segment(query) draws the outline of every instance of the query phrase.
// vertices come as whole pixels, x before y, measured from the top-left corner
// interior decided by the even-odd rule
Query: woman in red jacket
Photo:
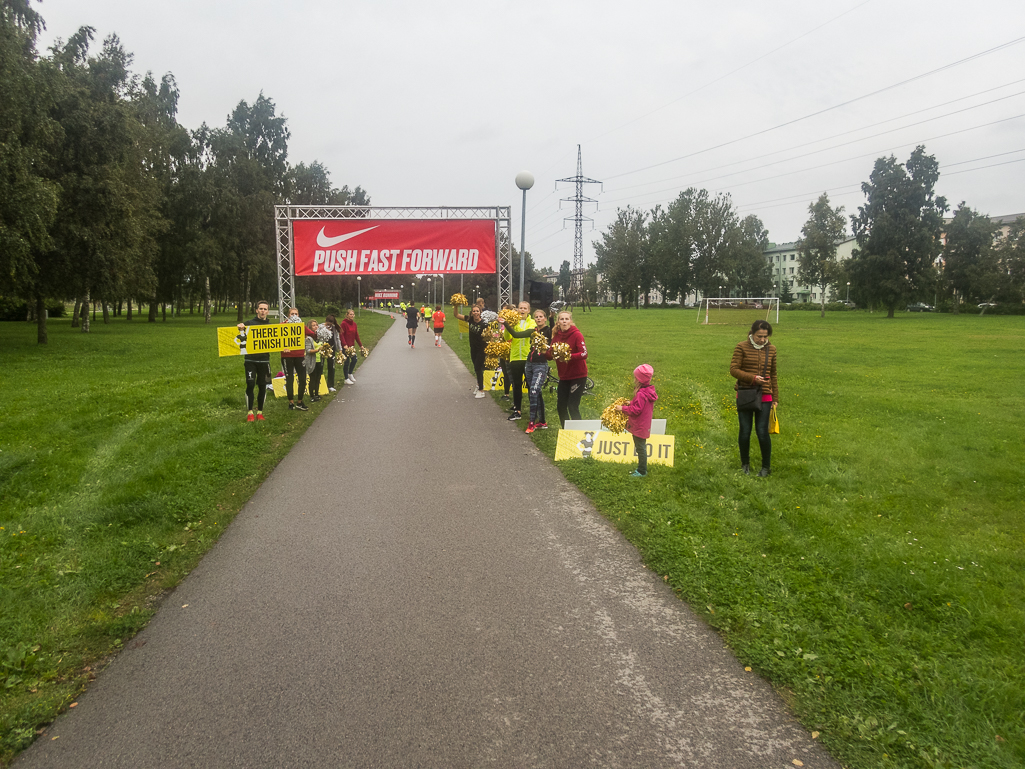
[[[356,384],[353,375],[358,355],[355,351],[357,346],[362,347],[355,319],[355,311],[350,309],[347,313],[345,319],[340,323],[339,332],[343,347],[350,347],[354,349],[354,353],[350,356],[346,356],[343,371],[345,384],[351,385]]]
[[[585,389],[587,374],[587,352],[583,335],[573,323],[572,314],[564,309],[558,315],[556,327],[551,340],[552,344],[565,343],[569,345],[571,353],[569,361],[556,361],[559,378],[557,393],[557,408],[561,425],[563,428],[568,418],[580,420],[579,404]],[[549,360],[554,359],[551,346],[546,356]]]

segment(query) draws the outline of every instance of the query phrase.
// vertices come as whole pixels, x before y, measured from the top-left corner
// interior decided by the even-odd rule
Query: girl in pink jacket
[[[654,404],[658,397],[655,389],[651,384],[653,369],[649,364],[643,364],[634,369],[634,376],[637,383],[633,400],[616,408],[629,416],[627,429],[633,437],[636,453],[638,457],[638,468],[631,473],[631,477],[645,477],[647,473],[647,440],[650,436]]]

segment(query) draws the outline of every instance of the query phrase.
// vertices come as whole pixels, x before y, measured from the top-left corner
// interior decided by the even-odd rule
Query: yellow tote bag
[[[779,423],[777,415],[777,411],[775,403],[771,406],[768,431],[771,434],[779,434]]]

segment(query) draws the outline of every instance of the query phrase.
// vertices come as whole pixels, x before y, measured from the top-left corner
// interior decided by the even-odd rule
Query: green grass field
[[[618,311],[605,308],[575,316],[587,340],[594,395],[583,398],[582,417],[595,419],[614,398],[631,396],[633,367],[650,362],[660,397],[654,416],[668,419],[667,432],[676,436],[676,467],[649,466],[648,479],[627,478],[630,466],[573,460],[559,466],[638,547],[647,563],[720,632],[745,663],[770,678],[803,721],[847,767],[1019,767],[1025,764],[1025,538],[1022,434],[1025,430],[1025,412],[1019,404],[1025,365],[1016,350],[1022,319],[904,313],[889,321],[879,314],[783,312],[773,338],[779,350],[781,435],[773,437],[773,474],[768,480],[740,475],[729,361],[733,346],[746,337],[747,327],[697,325],[695,310]],[[556,432],[534,432],[535,444],[554,457]],[[468,360],[466,341],[456,349]],[[755,441],[751,461],[760,461]]]
[[[208,327],[196,316],[149,324],[141,320],[93,323],[90,335],[71,328],[69,320],[50,320],[50,344],[38,347],[33,324],[2,323],[4,413],[0,449],[0,766],[34,738],[35,730],[71,702],[105,658],[148,621],[159,593],[175,585],[194,565],[326,403],[311,404],[309,413],[287,410],[287,401],[268,396],[267,423],[245,423],[245,384],[241,360],[217,357],[215,326],[235,326],[234,316],[220,315]],[[359,320],[363,343],[370,348],[392,322],[385,317],[363,313]]]
[[[894,321],[864,313],[783,312],[773,340],[779,349],[782,434],[774,439],[773,474],[768,480],[739,475],[729,361],[734,344],[747,336],[743,327],[697,325],[695,310],[598,311],[576,315],[588,343],[595,394],[583,400],[584,416],[596,417],[607,403],[632,391],[631,370],[642,361],[653,365],[660,398],[656,411],[676,437],[676,467],[651,466],[646,480],[629,479],[630,466],[570,460],[559,466],[638,547],[647,563],[719,631],[746,664],[771,679],[809,729],[848,767],[1019,767],[1025,764],[1025,576],[1020,392],[1025,365],[1015,350],[1022,319],[901,313]],[[288,412],[281,401],[269,405],[267,424],[245,424],[241,362],[216,357],[212,326],[235,324],[223,315],[207,327],[196,317],[153,324],[117,320],[86,335],[51,320],[51,344],[39,349],[31,324],[0,323],[4,355],[5,426],[0,436],[0,765],[79,693],[99,664],[150,618],[156,597],[188,572],[319,411]],[[392,321],[363,313],[360,334],[369,347]],[[554,455],[556,429],[532,435],[541,450]],[[469,351],[454,326],[445,339],[466,360]]]

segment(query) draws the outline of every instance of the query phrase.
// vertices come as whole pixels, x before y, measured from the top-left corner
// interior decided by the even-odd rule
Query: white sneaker
[[[354,385],[356,381],[351,378],[345,380],[345,383],[350,385]]]
[[[354,384],[356,380],[353,375],[350,374],[348,378],[347,379],[351,380]]]
[[[486,397],[486,395],[485,391],[479,390],[475,393],[474,397],[478,399]]]
[[[329,392],[331,393],[335,393],[336,391],[336,389],[332,387],[333,388],[329,388]]]

